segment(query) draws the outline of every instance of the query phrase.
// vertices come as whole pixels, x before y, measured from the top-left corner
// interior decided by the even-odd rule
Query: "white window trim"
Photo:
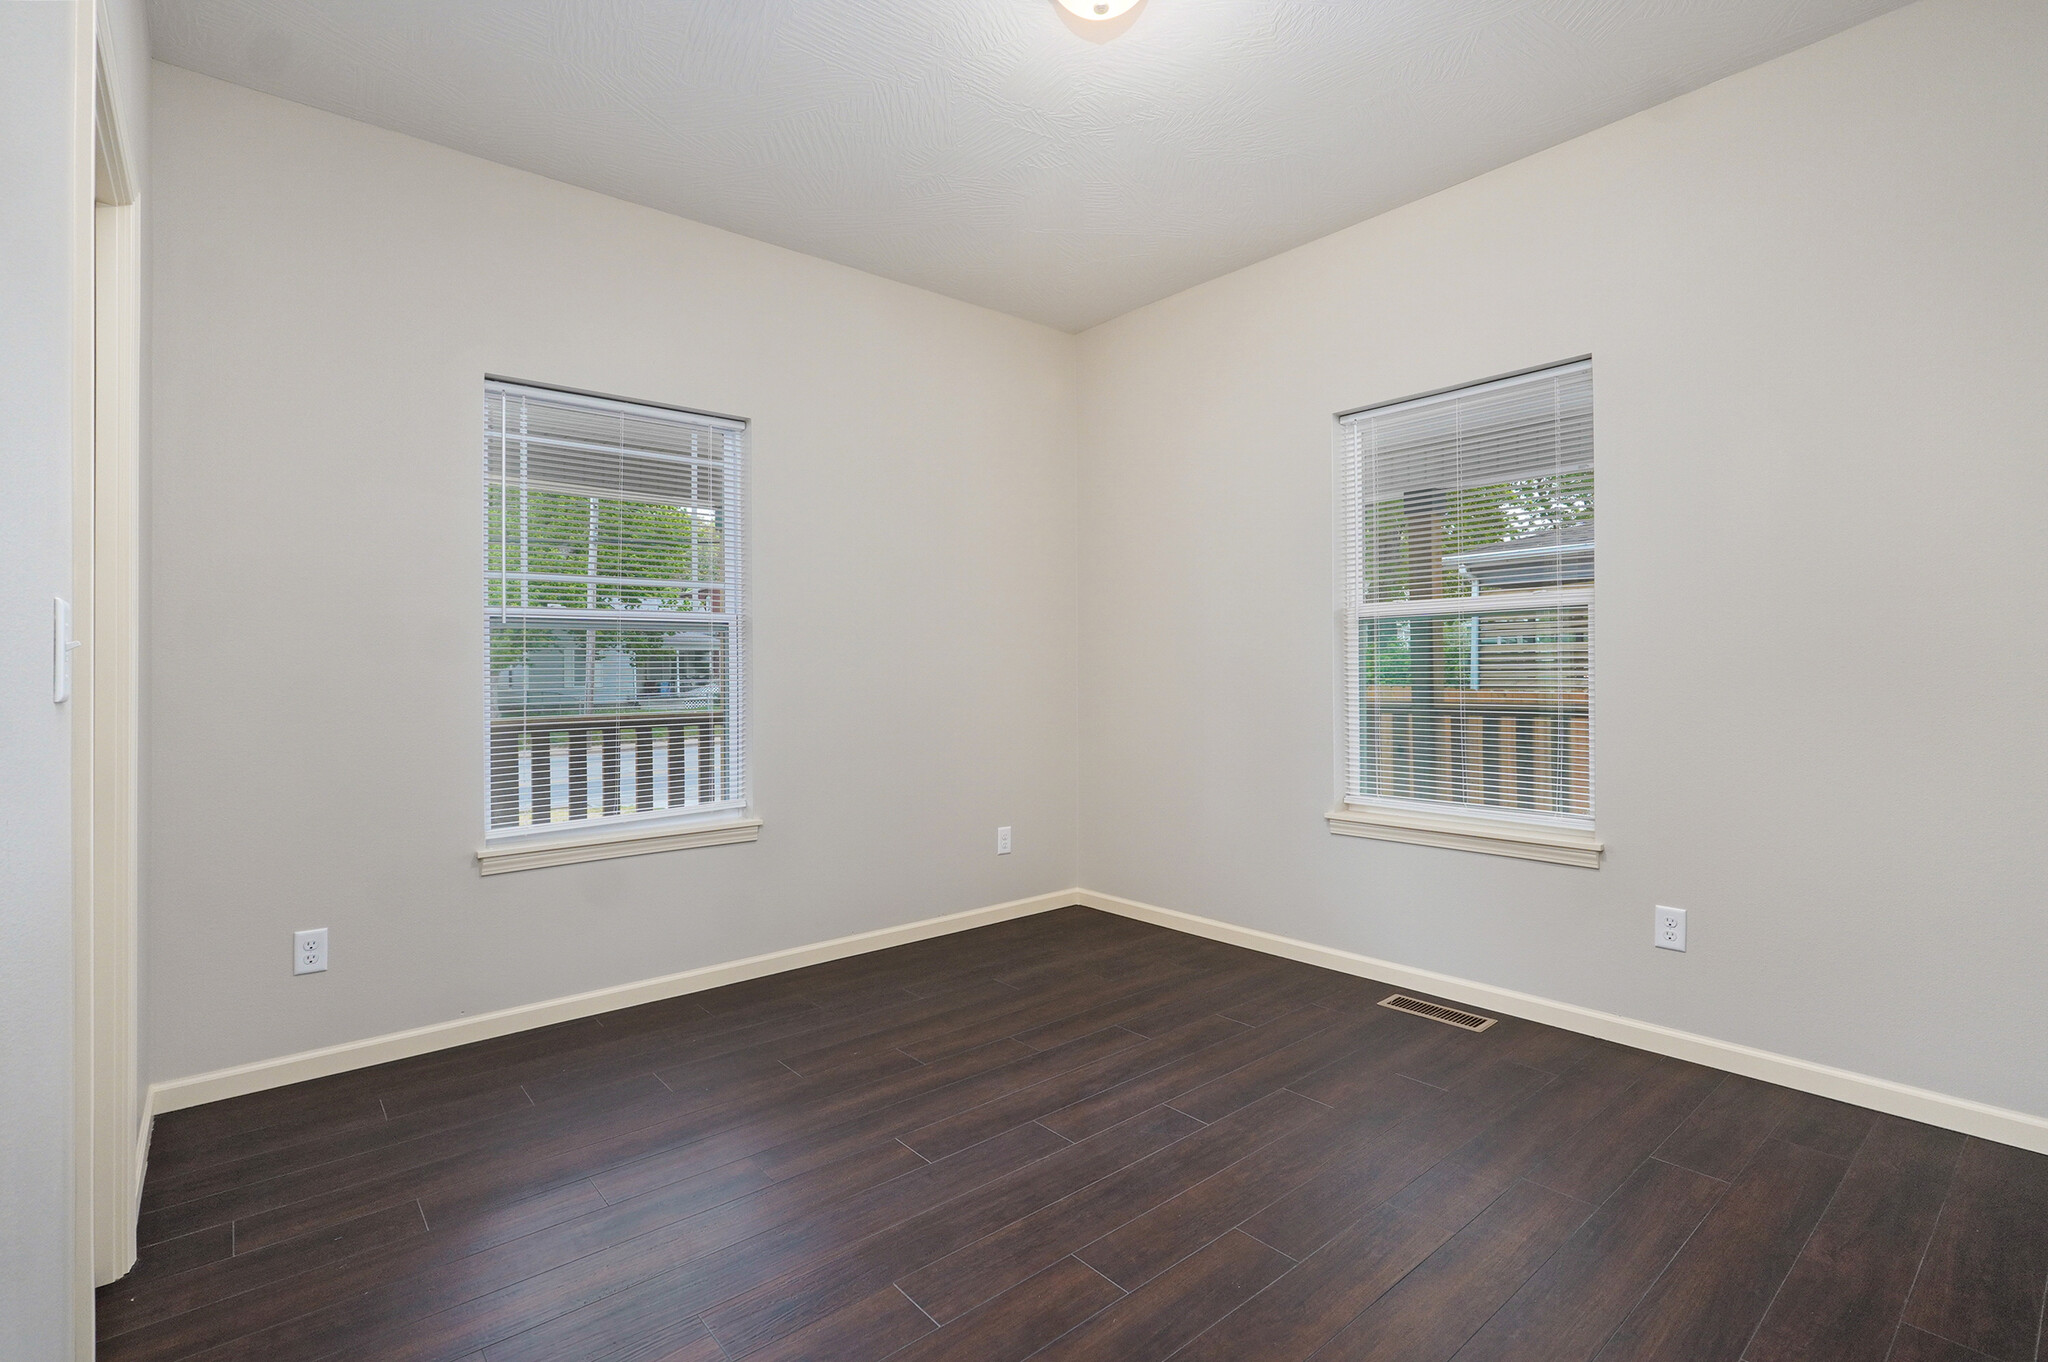
[[[652,834],[707,822],[726,822],[747,816],[750,807],[748,801],[741,799],[714,803],[638,811],[633,813],[609,815],[600,821],[586,819],[485,831],[485,845],[580,840],[600,836],[600,829],[626,834]]]
[[[1332,834],[1462,850],[1595,869],[1600,866],[1604,845],[1591,829],[1516,820],[1500,816],[1460,817],[1351,801],[1325,815]]]
[[[1595,591],[1590,588],[1559,588],[1516,592],[1504,592],[1483,596],[1454,596],[1414,600],[1400,599],[1364,602],[1349,607],[1348,614],[1352,621],[1369,618],[1395,618],[1400,619],[1443,616],[1466,616],[1490,613],[1521,613],[1577,606],[1592,607]]]
[[[475,852],[479,874],[488,875],[676,850],[757,841],[763,824],[761,818],[744,816],[744,809],[729,809],[682,818],[672,817],[635,827],[611,827],[606,832],[559,835],[527,835],[511,839],[493,838]]]

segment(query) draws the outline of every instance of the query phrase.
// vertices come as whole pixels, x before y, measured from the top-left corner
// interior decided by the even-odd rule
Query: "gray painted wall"
[[[2029,1111],[2048,1114],[2041,849],[2048,808],[2048,646],[2041,565],[2048,552],[2048,251],[2048,7],[2016,0],[1929,0],[1452,190],[1122,318],[1083,336],[1083,884],[1111,893]],[[1608,860],[1598,872],[1329,835],[1322,819],[1338,792],[1332,417],[1336,412],[1586,353],[1594,355],[1599,512],[1597,804]],[[1654,903],[1690,910],[1689,953],[1650,947]]]
[[[167,1079],[1069,887],[1075,860],[1075,343],[1057,332],[161,65],[155,77],[154,361],[146,1071]],[[482,836],[481,384],[486,372],[747,417],[752,431],[753,770],[760,842],[480,878],[472,858]],[[330,927],[332,970],[291,977],[291,931]],[[993,854],[998,824],[1015,827],[1015,853]]]
[[[68,710],[53,703],[51,687],[51,598],[71,596],[72,322],[76,216],[73,164],[74,20],[73,5],[12,0],[0,4],[0,256],[0,582],[0,719],[0,962],[0,1356],[32,1362],[69,1356],[73,1322],[73,961],[69,820],[70,740]]]

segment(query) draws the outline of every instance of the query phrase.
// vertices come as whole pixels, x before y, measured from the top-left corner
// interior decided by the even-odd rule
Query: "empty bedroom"
[[[0,0],[0,1285],[0,1359],[56,1362],[2048,1362],[2048,442],[2048,4],[1992,0]]]

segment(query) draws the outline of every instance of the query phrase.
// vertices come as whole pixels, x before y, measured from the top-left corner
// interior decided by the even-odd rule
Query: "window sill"
[[[1599,868],[1604,845],[1592,832],[1487,819],[1463,818],[1387,808],[1348,806],[1331,811],[1326,817],[1331,833],[1521,858],[1587,868]]]
[[[487,875],[691,848],[757,841],[763,823],[757,818],[738,818],[707,822],[657,825],[603,834],[537,841],[514,839],[480,848],[476,854],[480,874]]]

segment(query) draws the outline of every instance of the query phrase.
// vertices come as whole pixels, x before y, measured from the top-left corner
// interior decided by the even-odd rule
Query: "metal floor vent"
[[[1406,1012],[1474,1032],[1484,1031],[1495,1024],[1496,1019],[1458,1010],[1402,994],[1396,993],[1382,1000],[1378,1005]]]

